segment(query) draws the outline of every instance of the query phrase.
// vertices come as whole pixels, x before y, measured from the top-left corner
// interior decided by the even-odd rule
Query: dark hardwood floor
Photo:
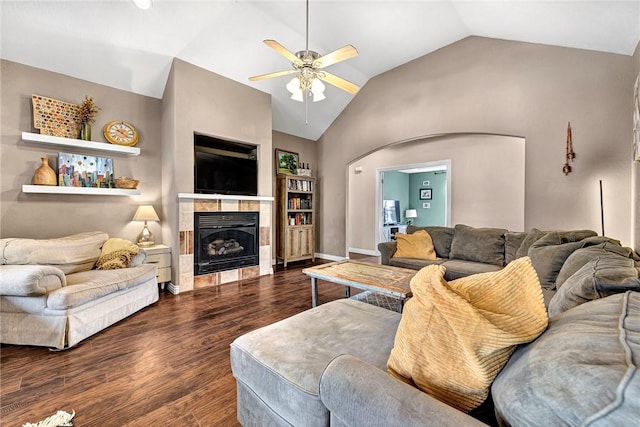
[[[273,275],[175,295],[163,291],[158,302],[82,342],[74,348],[59,353],[38,347],[3,345],[0,349],[0,425],[10,427],[38,421],[60,410],[76,411],[75,426],[236,426],[236,388],[229,361],[229,343],[242,334],[311,308],[310,279],[300,272],[307,264],[291,263],[286,269],[280,268]],[[325,282],[319,282],[319,304],[343,297],[345,287]]]

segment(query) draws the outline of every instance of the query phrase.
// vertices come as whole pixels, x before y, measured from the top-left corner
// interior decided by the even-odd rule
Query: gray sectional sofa
[[[101,249],[109,237],[105,232],[87,232],[56,239],[32,239],[10,238],[0,239],[0,343],[9,344],[43,346],[59,349],[64,349],[75,346],[79,342],[157,301],[159,297],[155,265],[143,263],[147,255],[142,250],[128,262],[128,268],[97,270],[95,265],[101,255]]]
[[[555,426],[566,425],[623,426],[638,425],[640,410],[640,260],[635,252],[611,239],[593,236],[593,232],[543,232],[534,230],[517,235],[519,245],[504,232],[505,260],[518,257],[518,251],[528,238],[529,249],[519,256],[537,252],[537,260],[531,259],[543,286],[549,290],[548,309],[551,316],[547,330],[534,341],[518,348],[492,384],[490,398],[472,414],[465,414],[390,376],[385,368],[402,314],[350,299],[333,301],[239,337],[231,344],[231,365],[237,384],[239,422],[246,426],[468,426],[488,424],[510,426]],[[461,259],[474,268],[482,261]],[[437,251],[439,239],[433,238]]]

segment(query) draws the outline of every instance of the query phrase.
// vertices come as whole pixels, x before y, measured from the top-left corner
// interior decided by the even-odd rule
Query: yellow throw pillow
[[[133,258],[136,255],[140,252],[140,248],[131,242],[131,241],[119,238],[110,238],[103,244],[100,256],[96,263],[95,268],[99,270],[126,268]]]
[[[452,281],[448,283],[443,279],[445,268],[440,265],[432,265],[421,269],[411,281],[412,298],[406,303],[388,362],[388,371],[395,377],[413,385],[432,396],[460,410],[467,412],[477,407],[487,398],[491,384],[518,344],[530,342],[540,335],[546,328],[548,319],[540,283],[528,256],[513,261],[500,271],[473,275]]]
[[[413,258],[429,260],[434,260],[437,258],[431,236],[424,230],[420,230],[410,234],[396,233],[397,249],[392,257]]]

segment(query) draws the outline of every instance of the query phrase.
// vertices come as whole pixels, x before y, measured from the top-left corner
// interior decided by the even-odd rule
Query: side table
[[[146,264],[156,264],[157,268],[157,280],[161,287],[161,289],[164,289],[166,283],[171,281],[171,249],[169,246],[161,244],[155,244],[155,245],[143,248],[147,254]]]

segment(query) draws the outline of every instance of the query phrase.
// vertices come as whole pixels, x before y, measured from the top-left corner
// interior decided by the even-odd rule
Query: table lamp
[[[137,209],[133,217],[133,221],[144,221],[144,225],[143,229],[137,238],[137,245],[142,247],[146,247],[154,245],[155,241],[153,233],[149,229],[147,225],[147,221],[159,221],[159,218],[157,214],[152,205],[140,205]]]
[[[415,209],[407,209],[405,212],[405,217],[407,220],[407,224],[410,225],[413,223],[413,218],[417,218],[417,210]]]

